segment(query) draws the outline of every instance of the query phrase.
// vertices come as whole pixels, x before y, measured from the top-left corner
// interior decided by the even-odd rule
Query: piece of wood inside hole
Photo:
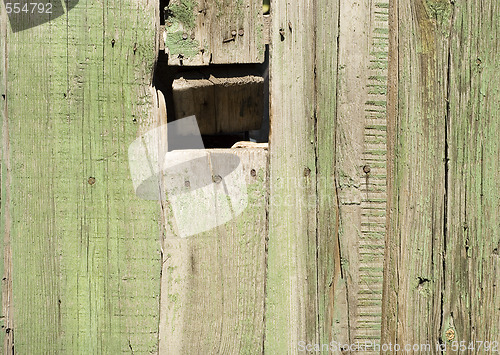
[[[190,73],[177,78],[172,85],[176,119],[196,115],[201,134],[231,133],[259,129],[262,123],[263,111],[263,104],[264,80],[261,76],[251,75],[225,77],[211,75],[207,76]]]

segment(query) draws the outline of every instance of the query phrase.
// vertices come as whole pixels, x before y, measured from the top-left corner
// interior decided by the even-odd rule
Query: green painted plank
[[[11,268],[10,227],[9,217],[8,213],[9,209],[8,200],[10,196],[7,187],[8,183],[7,172],[9,168],[8,147],[4,138],[8,128],[6,92],[7,88],[7,48],[5,39],[8,28],[8,24],[6,12],[2,11],[0,15],[0,105],[2,132],[0,155],[0,180],[0,227],[2,231],[2,235],[0,238],[0,250],[2,250],[0,261],[0,275],[2,275],[2,291],[0,294],[1,303],[0,320],[1,331],[0,332],[0,343],[3,348],[8,349],[12,349],[12,333],[9,331],[11,326],[9,313],[11,309],[10,304],[8,300],[12,298]]]
[[[11,170],[6,172],[10,182],[10,217],[13,258],[13,318],[16,353],[117,353],[121,352],[148,353],[157,351],[158,308],[160,268],[158,204],[141,200],[135,196],[129,174],[127,148],[136,137],[140,125],[149,125],[152,98],[148,87],[156,54],[155,27],[155,4],[144,1],[97,2],[88,0],[80,2],[62,16],[35,27],[14,33],[8,30],[6,34],[8,69],[8,132],[4,132],[10,151]]]
[[[446,90],[446,68],[448,53],[449,20],[441,19],[437,22],[427,6],[442,4],[445,10],[451,5],[442,1],[419,1],[393,3],[390,26],[392,34],[390,49],[388,136],[389,148],[389,171],[387,248],[385,271],[384,313],[382,343],[415,344],[436,344],[439,340],[439,332],[442,279],[442,262],[444,243],[445,172]]]
[[[498,231],[500,223],[500,183],[498,177],[500,170],[500,143],[498,138],[500,133],[500,81],[498,77],[500,62],[497,49],[500,44],[500,6],[497,1],[456,2],[454,9],[450,51],[449,74],[449,98],[448,154],[449,159],[446,252],[442,326],[441,335],[445,340],[473,342],[486,341],[500,343],[500,237]],[[478,353],[488,351],[484,347]],[[500,352],[500,344],[495,350]]]
[[[493,212],[500,208],[498,175],[500,154],[498,112],[500,82],[497,77],[499,67],[498,54],[495,50],[499,43],[499,4],[495,1],[450,2],[421,0],[393,3],[391,10],[391,48],[389,78],[388,132],[390,145],[390,155],[388,211],[389,215],[384,296],[383,341],[402,344],[442,344],[453,354],[453,341],[463,341],[468,345],[477,341],[498,341],[500,318],[498,239],[498,214]],[[482,353],[476,342],[468,351]]]

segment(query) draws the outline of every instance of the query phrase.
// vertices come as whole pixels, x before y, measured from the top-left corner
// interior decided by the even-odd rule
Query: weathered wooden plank
[[[332,312],[330,320],[328,338],[322,338],[322,344],[334,341],[338,344],[352,344],[356,342],[379,341],[380,333],[382,274],[385,227],[385,142],[385,129],[374,134],[371,126],[375,124],[381,126],[385,125],[385,91],[386,66],[372,67],[372,61],[383,59],[387,52],[387,38],[379,38],[378,32],[388,27],[388,18],[375,16],[381,7],[386,7],[388,3],[380,1],[366,1],[358,2],[340,1],[339,6],[340,17],[337,25],[330,15],[318,24],[317,37],[329,38],[338,26],[338,62],[333,72],[320,64],[319,59],[333,66],[331,49],[332,44],[318,43],[317,68],[319,98],[334,94],[336,98],[329,102],[318,101],[318,146],[323,145],[323,155],[318,154],[318,170],[324,162],[330,164],[334,172],[334,181],[323,181],[327,176],[320,177],[322,189],[330,183],[335,183],[338,196],[330,191],[324,195],[336,199],[334,205],[320,205],[318,238],[326,238],[323,243],[319,242],[319,248],[325,247],[338,258],[338,266],[326,264],[319,258],[320,269],[329,268],[335,269],[334,279],[330,280]],[[328,234],[333,220],[328,211],[338,209],[337,235],[338,241],[334,244]],[[321,111],[335,110],[327,119],[321,117]],[[337,80],[336,90],[329,87],[336,76]],[[373,118],[373,109],[380,113],[380,117]],[[331,4],[322,3],[319,8],[331,7]],[[326,197],[321,196],[322,191],[318,189],[320,201]],[[325,260],[332,256],[325,254]],[[335,148],[331,151],[332,141]],[[375,163],[373,157],[380,161]]]
[[[198,65],[240,63],[260,63],[264,61],[264,31],[262,9],[262,1],[254,0],[171,0],[165,11],[165,49],[168,56],[168,64],[173,65]]]
[[[151,95],[148,88],[157,49],[154,37],[156,2],[124,0],[110,3],[89,0],[67,3],[71,11],[38,26],[14,33],[9,29],[3,33],[2,41],[7,59],[7,112],[4,116],[2,159],[10,159],[11,169],[2,169],[2,191],[8,188],[7,201],[2,200],[5,234],[9,222],[13,257],[12,275],[13,291],[13,307],[12,320],[16,353],[34,354],[49,353],[149,353],[157,351],[159,278],[161,267],[158,239],[159,204],[141,200],[135,196],[130,179],[127,153],[128,145],[135,139],[139,125],[151,124]]]
[[[172,87],[176,118],[181,118],[195,115],[198,123],[200,134],[209,134],[239,132],[261,128],[264,106],[263,102],[264,80],[261,76],[245,75],[240,72],[227,71],[206,75],[191,72],[183,74],[173,81]]]
[[[336,184],[338,193],[339,213],[339,239],[343,268],[342,272],[345,291],[341,296],[347,305],[347,311],[344,317],[337,320],[339,324],[346,328],[342,337],[346,344],[351,344],[358,339],[358,323],[360,316],[359,299],[361,275],[360,271],[361,259],[359,242],[362,237],[362,215],[361,202],[366,194],[362,185],[365,180],[363,168],[365,113],[365,104],[368,99],[367,87],[368,69],[367,61],[369,57],[369,1],[354,3],[347,1],[340,1],[340,7],[341,14],[340,21],[338,78],[338,102],[336,140],[337,155],[336,159]]]
[[[316,125],[315,108],[315,35],[314,2],[309,0],[296,2],[280,0],[272,3],[272,35],[270,53],[270,115],[271,125],[270,148],[270,195],[268,260],[265,352],[271,354],[298,351],[299,342],[318,343],[318,309],[317,220],[316,182],[317,178],[315,132]]]
[[[382,342],[402,345],[429,344],[435,349],[441,338],[443,275],[443,259],[445,252],[446,214],[447,143],[446,130],[447,114],[449,42],[451,16],[453,5],[447,1],[419,1],[396,1],[391,9],[391,50],[389,80],[390,105],[388,112],[389,171],[388,214],[383,327]]]
[[[6,331],[12,327],[12,309],[10,300],[12,299],[12,252],[10,234],[10,223],[9,208],[10,192],[7,187],[11,184],[8,180],[7,172],[10,168],[8,137],[6,134],[8,131],[8,117],[6,96],[7,90],[7,50],[6,41],[8,29],[7,13],[2,10],[0,14],[0,105],[2,132],[0,154],[0,176],[1,180],[0,197],[0,227],[2,231],[2,235],[0,238],[0,250],[2,250],[0,261],[0,275],[2,275],[2,290],[0,293],[1,306],[0,317],[0,343],[4,350],[12,349],[13,343],[13,333]]]
[[[498,76],[500,65],[498,50],[500,46],[500,4],[496,1],[476,1],[460,2],[456,1],[452,13],[445,14],[453,18],[448,61],[448,125],[447,129],[448,163],[446,222],[446,256],[444,265],[443,300],[440,335],[448,346],[448,352],[454,341],[465,341],[468,347],[472,341],[476,348],[469,353],[488,353],[487,348],[478,349],[481,341],[496,342],[497,346],[490,346],[490,353],[500,353],[500,237],[498,231],[500,224],[500,183],[499,179],[500,167],[500,80]]]
[[[387,75],[388,33],[388,0],[370,0],[365,30],[368,35],[368,52],[364,58],[365,75],[363,84],[366,101],[364,105],[363,149],[362,168],[362,177],[360,187],[362,194],[361,207],[361,219],[360,238],[358,246],[359,256],[357,308],[359,312],[356,322],[356,333],[351,333],[353,341],[379,343],[381,334],[382,293],[386,218],[385,203],[373,200],[374,197],[387,196],[386,183],[386,130],[381,130],[377,135],[377,140],[372,140],[371,124],[386,125]],[[372,157],[379,157],[384,160],[379,164],[373,163]],[[373,111],[378,111],[377,117],[373,118]],[[372,348],[370,353],[379,353]]]
[[[464,341],[468,352],[481,353],[488,350],[478,348],[480,343],[498,341],[500,318],[500,298],[497,291],[499,278],[498,239],[498,215],[489,211],[499,210],[498,179],[500,148],[498,142],[498,111],[500,83],[496,74],[499,69],[498,55],[493,48],[498,47],[500,33],[497,1],[450,2],[444,1],[403,2],[396,3],[391,11],[392,19],[390,86],[391,102],[388,125],[392,142],[391,151],[392,168],[389,172],[391,187],[388,228],[384,323],[383,336],[387,343],[429,343],[434,349],[437,343],[450,354],[458,351],[452,346]]]
[[[318,339],[320,344],[330,344],[333,340],[345,344],[348,339],[347,308],[345,277],[341,270],[342,266],[339,235],[339,198],[337,193],[336,178],[337,174],[336,161],[338,147],[336,136],[338,121],[338,44],[340,13],[340,3],[336,1],[322,0],[316,2],[316,41],[315,45],[316,97],[316,122],[315,133],[316,137],[317,187],[317,257],[318,317]],[[320,9],[328,9],[327,13]]]
[[[166,237],[163,243],[163,262],[160,316],[160,354],[202,354],[231,353],[252,354],[261,353],[264,334],[264,290],[266,266],[265,261],[267,230],[267,149],[258,148],[206,149],[212,160],[211,166],[216,175],[221,168],[213,158],[219,154],[234,154],[239,158],[242,165],[248,197],[247,206],[241,214],[230,221],[205,232],[179,239],[177,220],[172,217],[172,209],[177,207],[170,202],[167,206],[165,215]],[[200,201],[191,200],[191,204],[200,204]],[[202,216],[194,216],[191,218],[205,218]]]

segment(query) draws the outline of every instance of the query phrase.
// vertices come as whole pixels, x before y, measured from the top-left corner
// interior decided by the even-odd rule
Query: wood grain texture
[[[1,193],[0,198],[0,227],[2,231],[2,237],[0,237],[0,247],[3,252],[0,261],[0,273],[2,277],[1,307],[0,322],[1,329],[0,334],[0,343],[4,350],[3,353],[9,353],[13,351],[13,332],[9,331],[13,327],[12,306],[12,259],[11,236],[10,230],[11,226],[10,209],[10,178],[7,173],[10,169],[9,149],[8,138],[8,110],[6,96],[8,84],[7,68],[8,63],[7,52],[7,45],[8,21],[6,12],[2,9],[0,13],[0,110],[2,119],[1,123],[2,127],[0,158],[1,169],[0,174],[1,179],[0,184]]]
[[[338,99],[336,137],[336,184],[339,196],[340,249],[342,258],[342,277],[344,292],[338,295],[337,301],[346,304],[347,313],[337,320],[337,327],[344,331],[339,333],[337,341],[342,341],[346,344],[376,342],[380,342],[380,325],[382,304],[383,262],[385,233],[386,169],[386,130],[386,123],[385,119],[388,33],[387,2],[381,1],[364,1],[358,2],[340,1],[340,23],[338,77]]]
[[[235,148],[233,149],[211,149],[206,151],[212,156],[219,154],[233,154],[240,158],[247,187],[248,205],[242,213],[230,221],[208,231],[180,239],[175,229],[177,221],[172,216],[172,204],[168,203],[165,208],[166,234],[163,243],[163,262],[160,316],[160,354],[254,354],[261,353],[264,333],[264,295],[266,264],[267,212],[267,149],[257,148]],[[213,166],[214,172],[218,168]]]
[[[453,341],[477,342],[486,341],[500,343],[500,236],[498,230],[500,223],[500,182],[498,176],[500,172],[500,80],[498,74],[500,70],[500,4],[496,1],[455,2],[452,15],[452,29],[450,33],[448,105],[448,146],[447,215],[446,256],[444,266],[444,289],[441,331],[441,338],[448,340],[446,332],[453,330],[455,335]],[[479,350],[476,342],[476,350],[470,353],[485,353],[486,347]],[[494,349],[491,353],[500,353],[500,344]]]
[[[314,0],[292,2],[285,0],[279,0],[272,3],[272,18],[270,64],[270,116],[271,124],[270,147],[270,190],[268,268],[267,280],[265,353],[297,353],[299,341],[318,344],[318,339],[317,236],[316,160],[315,115],[315,17]]]
[[[273,30],[271,57],[271,174],[269,262],[265,351],[294,353],[302,348],[299,344],[315,344],[324,350],[326,344],[349,344],[356,341],[376,340],[380,338],[380,329],[385,213],[385,93],[387,42],[387,3],[371,1],[353,3],[348,1],[334,2],[325,0],[303,6],[280,1],[273,6]],[[300,13],[302,20],[297,30],[292,13]],[[309,118],[312,100],[314,123],[313,129]],[[368,176],[363,171],[364,165],[370,165],[372,170]],[[312,46],[307,40],[308,36],[316,39]],[[324,8],[333,9],[333,14],[322,12]],[[331,349],[340,354],[340,349],[335,345]],[[316,74],[312,80],[309,70]]]
[[[435,344],[439,342],[440,334],[444,245],[445,225],[446,131],[447,65],[448,61],[450,22],[448,14],[451,4],[447,1],[401,1],[396,4],[397,15],[391,25],[398,27],[398,67],[392,66],[391,70],[398,70],[398,79],[395,87],[389,86],[395,93],[392,99],[396,100],[397,110],[390,111],[393,115],[388,117],[388,123],[394,127],[394,136],[390,143],[394,161],[392,189],[389,193],[392,210],[387,232],[388,247],[386,257],[391,260],[386,271],[387,297],[384,304],[392,312],[386,312],[384,321],[390,324],[382,338],[384,344],[390,340],[403,346],[407,344]]]
[[[356,2],[340,1],[337,9],[333,3],[324,1],[316,4],[317,8],[335,8],[333,21],[331,13],[325,14],[318,10],[316,14],[317,130],[318,208],[318,262],[319,332],[320,346],[334,342],[331,348],[334,353],[341,353],[340,344],[371,341],[378,342],[380,337],[381,298],[385,219],[385,98],[387,39],[387,2],[369,1]],[[368,173],[363,172],[366,167],[371,168]]]
[[[340,2],[328,0],[316,1],[316,53],[315,57],[316,83],[316,121],[315,134],[317,182],[317,274],[318,302],[318,339],[321,344],[328,344],[333,341],[343,342],[348,340],[346,291],[344,275],[341,270],[342,266],[339,235],[339,200],[337,192],[336,179],[337,172],[336,159],[338,152],[338,145],[336,139],[336,134],[338,127],[338,45],[340,10]],[[328,8],[327,12],[320,10]]]
[[[357,169],[362,171],[361,193],[361,222],[359,246],[358,291],[358,312],[354,340],[364,343],[379,343],[381,335],[381,322],[384,256],[386,222],[387,178],[386,174],[387,168],[387,130],[386,109],[387,95],[388,25],[388,0],[370,0],[369,5],[366,31],[368,39],[368,54],[364,61],[366,70],[365,83],[366,100],[364,104],[363,145],[362,167]],[[369,349],[373,353],[379,353],[374,349]]]
[[[262,10],[262,1],[254,0],[171,0],[166,9],[165,26],[166,35],[165,46],[169,65],[198,65],[240,63],[260,63],[264,61],[264,43],[265,39]]]
[[[497,1],[452,2],[446,1],[400,1],[392,4],[391,14],[390,106],[388,120],[390,131],[389,147],[391,160],[388,226],[384,300],[383,341],[402,344],[430,344],[435,352],[437,343],[447,347],[447,353],[453,353],[452,342],[498,341],[500,312],[498,291],[499,266],[498,253],[498,215],[490,212],[499,208],[498,179],[494,176],[499,172],[498,115],[499,89],[500,83],[493,73],[498,72],[499,18]],[[469,353],[483,353],[475,342]]]
[[[3,234],[9,223],[12,248],[13,313],[12,317],[15,351],[20,354],[65,353],[77,354],[148,353],[157,352],[159,278],[161,264],[159,246],[158,204],[135,197],[129,174],[127,148],[137,135],[139,125],[146,126],[151,123],[152,96],[148,88],[156,55],[155,20],[158,3],[145,1],[118,1],[111,3],[88,0],[72,4],[70,11],[38,26],[14,33],[8,28],[2,34],[3,54],[8,62],[6,91],[7,108],[4,112],[2,161],[10,160],[11,169],[2,168],[2,192],[10,191],[2,201]]]
[[[187,73],[174,80],[172,86],[176,118],[182,118],[195,115],[197,120],[199,129],[201,134],[208,134],[240,132],[261,128],[264,107],[263,100],[264,80],[261,76],[247,75],[232,75],[228,69],[225,73],[205,75],[194,73]]]

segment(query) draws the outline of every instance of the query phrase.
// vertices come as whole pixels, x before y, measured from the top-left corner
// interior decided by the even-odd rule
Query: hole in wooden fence
[[[235,143],[241,141],[250,141],[260,143],[268,143],[269,131],[269,83],[268,76],[269,56],[268,44],[265,45],[265,59],[263,63],[247,64],[212,64],[200,66],[187,65],[182,58],[176,65],[169,64],[168,50],[162,44],[164,34],[163,29],[160,34],[161,39],[160,50],[153,77],[153,86],[164,94],[166,103],[168,123],[195,114],[205,148],[230,148]],[[164,27],[169,21],[169,0],[160,0],[160,25]],[[233,30],[230,34],[234,37],[242,37],[247,36],[246,31],[240,27]],[[190,41],[190,33],[183,32],[178,41]],[[265,8],[266,2],[269,8],[269,0],[263,0],[263,12],[270,12]]]
[[[228,65],[214,65],[203,67],[192,67],[172,66],[168,65],[164,54],[160,53],[160,57],[154,72],[153,85],[165,94],[168,122],[193,115],[197,117],[198,124],[206,148],[228,148],[238,141],[268,142],[269,130],[269,98],[268,59],[262,64]]]

